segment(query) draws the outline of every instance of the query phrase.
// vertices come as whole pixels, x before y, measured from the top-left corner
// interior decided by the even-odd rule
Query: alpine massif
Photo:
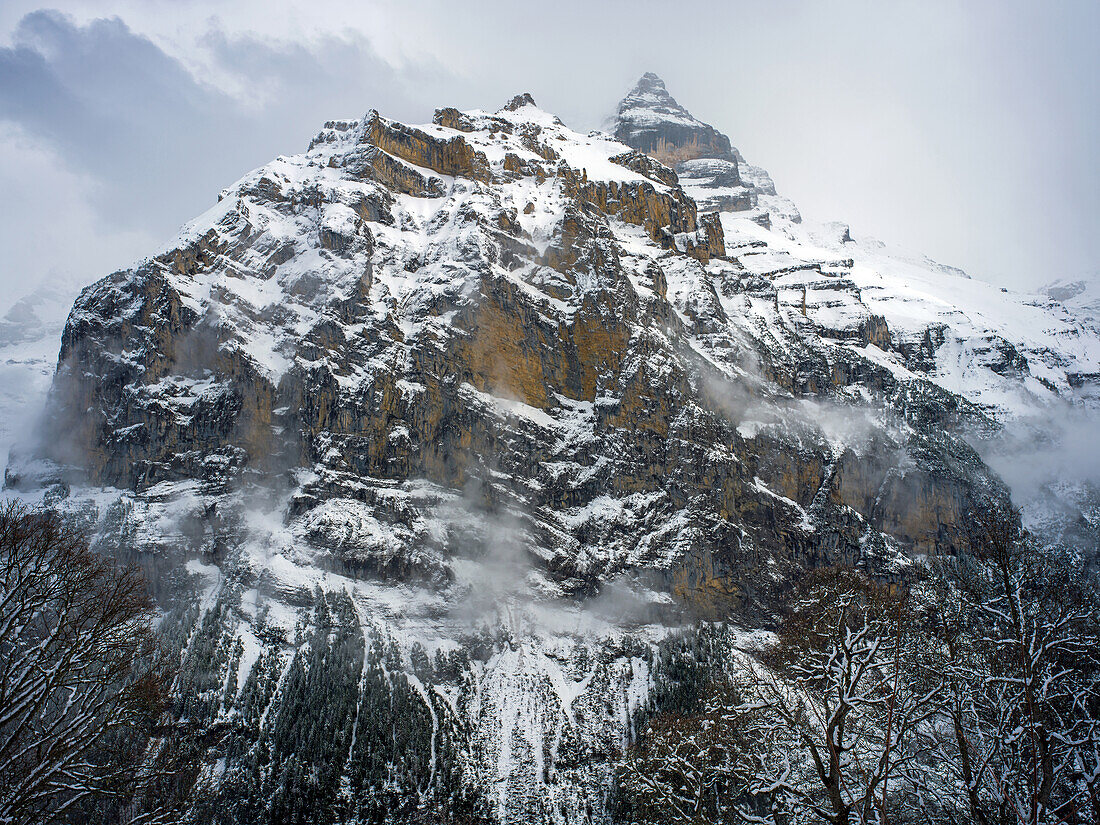
[[[1074,306],[1072,284],[1038,297],[1007,292],[924,258],[893,253],[838,224],[811,227],[719,130],[694,118],[646,73],[601,132],[577,133],[522,94],[494,113],[440,108],[429,125],[405,126],[372,110],[361,119],[327,122],[303,154],[278,158],[232,185],[164,251],[85,288],[68,316],[40,436],[13,447],[6,488],[85,524],[99,550],[142,563],[161,609],[160,628],[179,658],[174,724],[192,752],[187,815],[200,822],[609,821],[617,766],[662,679],[663,639],[698,622],[725,622],[734,646],[751,653],[769,633],[794,586],[812,570],[847,564],[888,585],[926,558],[951,556],[967,544],[971,514],[1007,506],[1009,490],[978,452],[1006,426],[1098,403],[1100,340],[1096,316]],[[1078,486],[1023,503],[1025,519],[1052,543],[1069,536],[1092,555],[1100,525],[1094,489]],[[6,347],[26,346],[15,317],[0,329]]]

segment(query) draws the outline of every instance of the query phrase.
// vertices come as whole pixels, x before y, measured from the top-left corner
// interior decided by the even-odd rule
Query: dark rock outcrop
[[[614,132],[616,138],[671,167],[696,158],[721,158],[736,165],[737,157],[728,138],[709,125],[698,121],[669,94],[662,79],[648,71],[619,103]]]

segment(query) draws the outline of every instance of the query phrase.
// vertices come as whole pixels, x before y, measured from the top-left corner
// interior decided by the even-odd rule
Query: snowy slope
[[[906,355],[906,350],[920,347],[926,336],[935,337],[925,373],[943,387],[970,400],[1001,420],[1029,414],[1059,400],[1092,405],[1088,384],[1076,378],[1100,369],[1100,339],[1095,322],[1079,309],[1040,294],[1026,294],[1002,289],[930,260],[894,253],[873,239],[839,240],[849,232],[832,225],[817,228],[780,221],[770,230],[730,213],[722,214],[728,244],[763,242],[765,246],[748,250],[737,260],[768,275],[782,266],[811,266],[804,272],[830,271],[831,276],[850,278],[868,310],[887,319],[895,346],[886,358],[900,367],[915,365],[917,357]],[[769,252],[790,256],[779,264],[766,261]],[[819,262],[840,262],[830,270]],[[803,281],[796,279],[789,286],[801,288]],[[764,266],[755,266],[757,259],[765,259]]]

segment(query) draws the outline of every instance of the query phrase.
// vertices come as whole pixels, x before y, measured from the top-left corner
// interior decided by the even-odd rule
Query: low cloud
[[[998,435],[980,444],[983,457],[1009,485],[1018,504],[1023,504],[1036,498],[1043,490],[1052,486],[1090,484],[1100,490],[1100,414],[1097,410],[1057,403],[1052,405],[1042,417],[1030,417],[1009,423]]]
[[[1021,509],[1024,525],[1042,541],[1073,547],[1094,563],[1100,563],[1100,438],[1100,410],[1058,402],[1050,405],[1044,414],[1010,422],[996,435],[979,440],[976,444],[983,458],[1009,485],[1014,503]]]

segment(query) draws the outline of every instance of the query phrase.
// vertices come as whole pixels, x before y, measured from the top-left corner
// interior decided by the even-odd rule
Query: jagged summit
[[[685,189],[705,211],[751,212],[758,222],[767,225],[773,215],[797,221],[801,218],[793,203],[777,195],[773,182],[766,171],[748,164],[727,136],[712,126],[699,120],[673,98],[658,75],[647,71],[618,105],[616,114],[610,121],[606,129],[618,139],[675,169]]]
[[[528,92],[524,92],[513,97],[503,108],[504,111],[516,111],[526,106],[538,107],[532,95]]]
[[[697,120],[669,94],[663,80],[654,73],[646,72],[634,87],[618,104],[614,133],[616,138],[655,157],[671,167],[682,161],[698,157],[722,158],[733,162],[737,160],[728,138],[709,125]]]
[[[641,77],[635,87],[635,92],[640,92],[658,90],[665,91],[666,87],[664,81],[656,73],[650,72],[646,72]]]

